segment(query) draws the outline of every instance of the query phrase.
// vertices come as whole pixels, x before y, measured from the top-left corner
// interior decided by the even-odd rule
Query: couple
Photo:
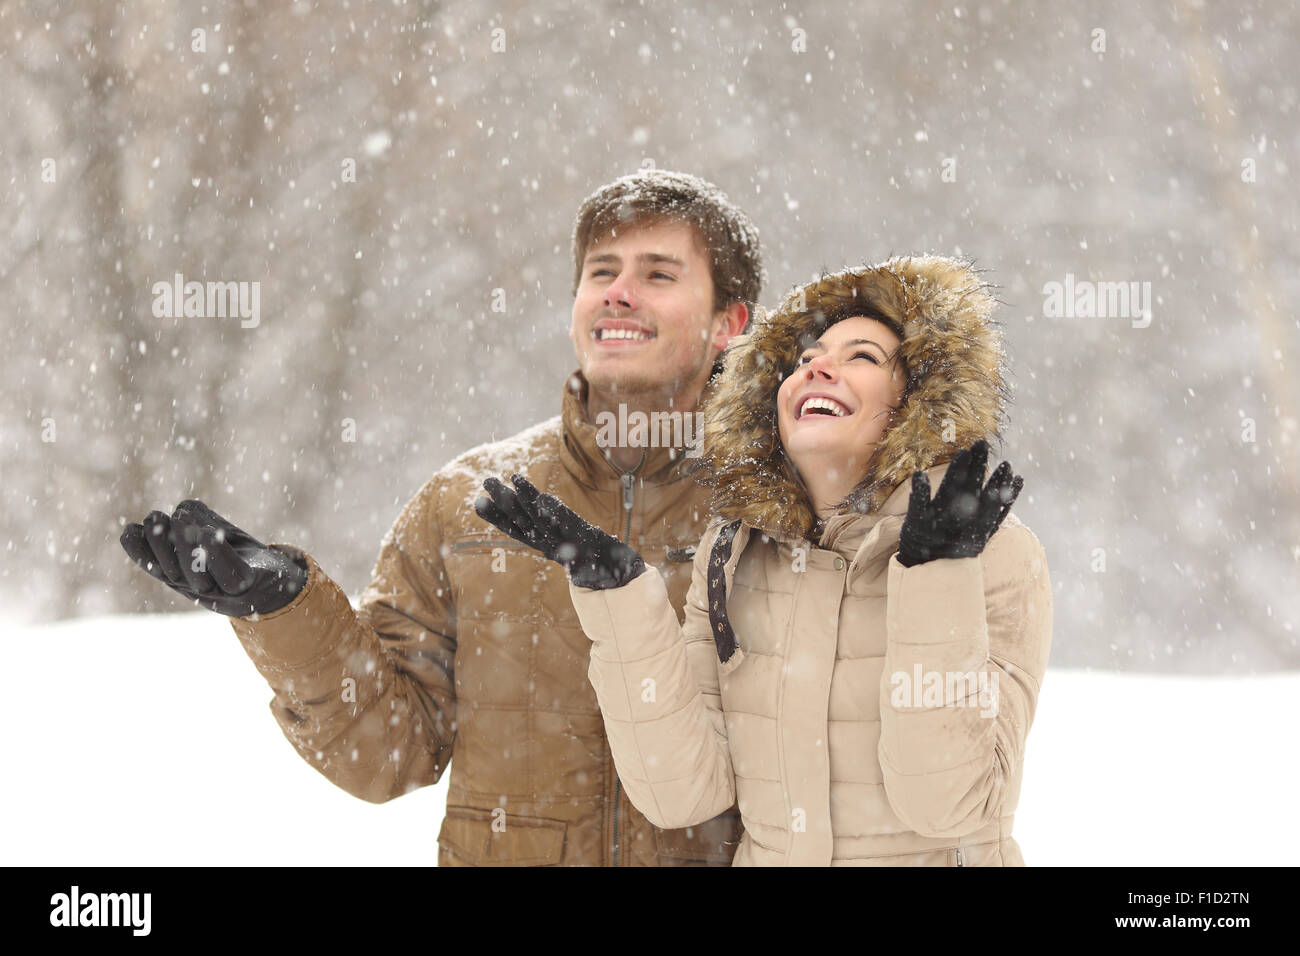
[[[195,498],[125,526],[120,544],[139,567],[190,602],[228,616],[238,638],[273,692],[270,712],[299,755],[335,785],[368,802],[384,802],[451,776],[439,839],[438,865],[730,865],[741,837],[739,808],[726,805],[704,824],[659,827],[635,806],[620,779],[588,668],[593,655],[564,573],[545,557],[485,524],[474,508],[484,475],[518,473],[639,554],[665,588],[677,623],[694,579],[691,558],[710,521],[709,488],[686,470],[697,462],[671,447],[604,447],[595,424],[604,412],[687,412],[724,382],[719,354],[749,323],[764,281],[757,235],[749,218],[710,183],[679,173],[651,169],[607,183],[582,202],[572,231],[574,294],[570,332],[579,366],[562,388],[559,414],[511,438],[469,450],[438,470],[407,503],[382,543],[370,582],[356,608],[313,556],[289,543],[264,544]],[[1004,604],[1035,581],[1028,566],[1013,582],[988,581],[987,652],[1017,689],[1016,708],[972,728],[986,742],[971,799],[989,799],[985,813],[1008,817],[1016,802],[1020,754],[1047,652],[1046,624]],[[960,440],[993,433],[1002,403],[1000,361],[983,331],[975,342],[936,338],[932,327],[924,341],[941,345],[940,353],[914,356],[916,366],[948,377],[926,378],[935,413],[911,442],[899,425],[889,431],[905,450],[885,485],[947,460]],[[751,350],[755,375],[725,376],[734,422],[714,417],[706,445],[720,451],[726,434],[739,457],[721,486],[731,508],[750,507],[753,527],[812,526],[813,510],[784,455],[753,456],[744,443],[764,436],[760,421],[746,421],[737,394],[763,381],[765,358]],[[1020,862],[1011,847],[974,859],[977,818],[937,841],[888,811],[847,855],[878,863]],[[738,527],[725,584],[737,647],[728,663],[760,663],[760,568],[747,553],[778,542]],[[853,558],[866,530],[840,517],[826,526],[802,559],[811,570]],[[905,312],[931,322],[955,309],[973,280],[959,270],[956,285],[909,284]],[[809,730],[807,746],[835,745],[856,726],[839,720],[845,686],[837,685],[837,698]],[[826,816],[832,778],[839,802],[852,761],[824,779],[824,800],[793,803],[812,824]],[[1004,570],[989,563],[1013,528],[1003,528],[977,561],[941,561],[907,573],[977,566],[986,575]],[[945,770],[943,752],[907,750],[891,768],[908,769],[924,759]],[[898,545],[895,532],[858,556],[857,568],[868,568]],[[884,640],[865,625],[838,657],[871,656],[857,641]],[[858,576],[843,600],[843,613],[862,613]],[[771,599],[798,599],[801,620],[824,614],[792,591]],[[731,758],[745,760],[740,738],[757,723],[734,729]],[[741,805],[747,807],[745,764],[737,763]],[[853,706],[870,707],[880,694],[870,687]],[[629,772],[636,802],[644,801],[640,779]],[[882,709],[862,724],[898,718]],[[773,841],[754,818],[754,839]],[[900,791],[893,780],[876,807]]]
[[[1045,553],[1030,529],[1008,513],[1023,484],[1004,461],[985,482],[989,437],[997,432],[1006,395],[1000,342],[989,320],[994,300],[968,266],[949,259],[923,256],[827,275],[790,293],[778,309],[728,344],[720,377],[703,404],[702,479],[713,487],[713,522],[699,543],[681,624],[660,574],[633,550],[521,476],[487,479],[475,509],[485,520],[566,569],[574,608],[592,645],[589,675],[598,697],[618,774],[632,801],[656,827],[677,828],[701,824],[738,801],[744,832],[734,865],[1024,865],[1011,829],[1021,782],[1024,748],[1050,649],[1052,599]]]

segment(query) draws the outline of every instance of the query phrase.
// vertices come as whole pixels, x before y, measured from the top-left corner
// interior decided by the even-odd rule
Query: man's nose
[[[604,304],[609,308],[635,310],[639,305],[639,299],[631,282],[619,276],[605,291]]]

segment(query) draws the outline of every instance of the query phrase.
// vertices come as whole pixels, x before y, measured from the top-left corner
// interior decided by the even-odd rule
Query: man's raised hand
[[[123,549],[139,567],[178,593],[208,609],[233,617],[267,613],[289,604],[307,582],[307,568],[285,552],[264,545],[195,498],[182,501],[171,515],[155,510],[140,523],[128,524],[119,538]]]

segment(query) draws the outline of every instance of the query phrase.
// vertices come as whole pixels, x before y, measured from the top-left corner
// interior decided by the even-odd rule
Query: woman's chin
[[[801,434],[797,432],[784,438],[783,447],[786,455],[801,476],[816,473],[833,480],[839,480],[841,475],[852,473],[860,478],[864,473],[869,454],[857,453],[843,440],[836,440],[832,436],[812,434],[806,431]]]
[[[845,455],[846,449],[842,448],[843,443],[835,440],[830,436],[816,435],[805,432],[792,435],[784,443],[786,454],[802,474],[813,468],[824,471],[827,467],[840,462]]]
[[[795,429],[785,442],[785,453],[798,462],[804,458],[810,459],[810,463],[844,457],[850,453],[843,436],[827,433],[826,425],[813,425],[813,427]]]

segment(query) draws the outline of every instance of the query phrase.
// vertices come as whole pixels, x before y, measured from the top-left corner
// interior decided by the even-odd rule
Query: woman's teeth
[[[827,398],[816,397],[806,400],[801,406],[799,412],[799,419],[805,416],[814,409],[822,409],[837,417],[843,417],[848,414],[847,409],[839,403]]]

